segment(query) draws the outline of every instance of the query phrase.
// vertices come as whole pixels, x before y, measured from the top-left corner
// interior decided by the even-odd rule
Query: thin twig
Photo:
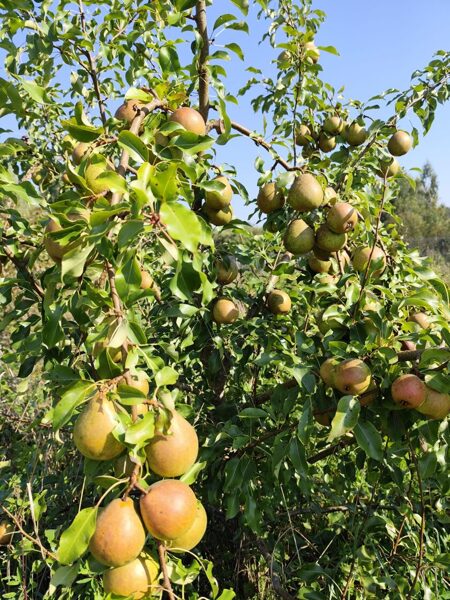
[[[280,579],[278,575],[274,570],[274,556],[270,552],[265,543],[261,539],[256,539],[256,544],[258,548],[261,552],[269,568],[272,585],[274,591],[277,595],[284,600],[295,600],[295,597],[285,590],[282,585]]]
[[[168,572],[167,568],[166,559],[166,548],[164,544],[159,540],[157,543],[159,561],[161,568],[163,576],[163,589],[167,594],[170,600],[175,600],[175,595],[174,595]]]
[[[58,561],[57,556],[45,548],[40,541],[28,534],[22,527],[19,521],[16,516],[12,513],[0,502],[0,508],[14,523],[17,528],[23,536],[39,547],[40,551],[57,562]]]
[[[5,243],[2,238],[2,244],[3,250],[6,256],[14,265],[19,273],[23,274],[29,282],[34,290],[40,298],[44,298],[44,292],[40,285],[36,282],[33,276],[27,267],[25,262],[17,258],[10,249]]]

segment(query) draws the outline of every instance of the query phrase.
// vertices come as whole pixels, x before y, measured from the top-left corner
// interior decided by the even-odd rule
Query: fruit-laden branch
[[[39,547],[40,551],[52,559],[56,562],[58,561],[57,556],[45,548],[40,541],[28,534],[22,527],[20,522],[17,517],[13,514],[0,502],[0,509],[12,520],[14,524],[22,535],[34,544]]]
[[[209,75],[208,64],[209,50],[210,46],[207,28],[206,1],[204,0],[199,0],[196,5],[196,14],[195,18],[197,25],[198,32],[202,40],[202,46],[200,52],[198,68],[199,82],[199,111],[206,123],[208,118],[209,108]]]
[[[286,252],[281,255],[281,250],[277,256],[272,270],[268,279],[267,283],[260,293],[255,299],[253,304],[250,308],[247,314],[247,318],[251,318],[258,314],[261,305],[266,296],[272,291],[276,284],[280,276],[274,274],[274,272],[278,267],[281,264],[285,262],[289,262],[292,256],[289,252]]]
[[[283,159],[279,155],[274,149],[272,145],[254,132],[242,125],[234,121],[231,121],[231,128],[240,133],[250,138],[257,146],[261,146],[270,153],[277,163],[284,167],[288,171],[301,170],[302,167],[290,166],[288,162]],[[209,121],[207,127],[208,131],[215,129],[219,135],[224,132],[224,121],[219,119],[214,121]]]
[[[347,173],[352,171],[358,164],[376,142],[378,134],[378,130],[376,130],[369,139],[365,146],[364,145],[360,152],[353,156],[338,178],[336,188],[339,191],[344,183],[346,178]],[[445,73],[439,81],[431,85],[426,86],[424,90],[415,98],[411,98],[406,104],[403,110],[404,114],[405,114],[418,103],[424,100],[437,89],[446,83],[450,76],[450,71],[445,70]],[[388,127],[394,127],[400,117],[400,115],[396,113],[384,124]]]
[[[6,256],[10,261],[16,268],[18,272],[22,273],[29,282],[34,290],[42,300],[44,297],[44,292],[40,285],[36,282],[33,276],[29,270],[25,262],[16,257],[7,245],[6,240],[2,239],[1,241],[4,252]]]
[[[157,543],[159,563],[160,563],[161,569],[163,576],[163,588],[169,597],[170,600],[175,600],[175,596],[173,592],[167,568],[166,559],[166,547],[162,542],[158,541]]]
[[[261,552],[266,562],[269,569],[272,585],[273,589],[278,596],[284,600],[295,600],[295,597],[293,596],[282,587],[280,579],[278,575],[274,570],[274,564],[276,565],[273,554],[271,554],[265,543],[259,539],[255,539],[256,545]]]
[[[147,115],[157,108],[162,108],[166,106],[166,102],[156,98],[145,106],[139,108],[133,121],[130,127],[130,132],[136,135],[138,135],[143,121]],[[128,167],[130,157],[128,151],[123,150],[120,157],[119,163],[116,170],[119,175],[125,177]],[[111,199],[111,205],[117,205],[121,200],[123,195],[122,192],[114,192]]]
[[[416,350],[408,351],[401,351],[397,353],[397,358],[398,362],[411,362],[420,359],[422,353],[426,350],[430,350],[430,348],[425,349]],[[254,402],[257,406],[269,400],[273,393],[273,390],[268,390],[259,394],[255,397]],[[296,379],[292,378],[279,385],[285,389],[291,389],[297,387],[298,383]],[[374,391],[368,391],[363,393],[359,396],[362,400],[366,394],[369,395]],[[435,349],[445,350],[449,350],[449,348],[440,347]]]

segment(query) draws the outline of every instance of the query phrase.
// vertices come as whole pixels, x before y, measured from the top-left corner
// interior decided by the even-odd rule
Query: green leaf
[[[50,592],[52,593],[60,586],[66,588],[70,588],[75,580],[78,574],[80,567],[80,563],[76,563],[71,566],[64,566],[60,567],[52,574],[50,582]]]
[[[44,104],[48,102],[48,98],[47,98],[45,89],[37,84],[35,81],[22,80],[21,82],[24,89],[34,101],[40,104]]]
[[[57,554],[59,562],[64,565],[69,565],[73,563],[85,553],[88,547],[91,538],[95,530],[98,508],[96,507],[90,507],[80,511],[71,524],[62,534]]]
[[[61,265],[61,273],[63,280],[66,276],[79,277],[82,275],[87,260],[94,247],[94,244],[86,243],[84,245],[80,245],[66,253],[63,257]]]
[[[119,135],[118,143],[121,148],[129,153],[132,159],[141,162],[148,162],[149,158],[149,152],[147,147],[141,139],[130,131],[124,130]]]
[[[154,435],[154,426],[155,416],[153,412],[148,412],[141,418],[137,422],[132,424],[127,430],[125,436],[125,443],[134,447],[137,449],[144,447]]]
[[[98,137],[104,133],[103,127],[96,127],[85,125],[79,125],[75,119],[73,119],[62,121],[63,127],[68,131],[70,135],[78,141],[87,142],[95,141]]]
[[[264,410],[259,408],[245,408],[240,412],[238,416],[241,418],[266,418],[268,417],[268,413]]]
[[[159,49],[159,62],[164,73],[177,73],[181,68],[177,52],[173,46],[166,46]]]
[[[89,395],[93,393],[96,388],[95,384],[88,381],[80,380],[65,390],[60,400],[54,408],[52,414],[53,427],[56,431],[66,424],[70,419],[74,411]]]
[[[196,463],[185,473],[180,477],[180,480],[189,485],[192,485],[197,480],[198,476],[203,469],[207,466],[207,462],[199,462],[201,463]]]
[[[339,437],[340,437],[355,427],[358,421],[360,410],[360,404],[359,400],[352,396],[344,396],[339,401],[337,408],[337,410],[332,422],[332,428],[327,440],[330,442]]]
[[[169,367],[165,367],[157,372],[155,378],[157,387],[161,387],[175,384],[178,379],[179,375],[173,368]]]
[[[381,461],[383,457],[382,439],[379,432],[372,423],[368,422],[359,421],[354,428],[354,432],[358,445],[364,450],[367,455],[375,460]]]
[[[230,43],[225,45],[225,47],[232,51],[243,61],[244,59],[244,54],[240,46],[236,43]]]
[[[172,238],[181,242],[186,249],[194,253],[197,249],[202,235],[202,228],[199,220],[196,214],[189,208],[178,202],[166,202],[162,204],[160,211],[160,217],[162,222],[166,227],[168,232]]]

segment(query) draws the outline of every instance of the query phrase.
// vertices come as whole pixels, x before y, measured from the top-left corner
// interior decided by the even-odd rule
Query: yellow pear
[[[188,131],[203,136],[206,134],[206,125],[204,120],[200,113],[194,109],[189,107],[180,107],[172,113],[169,119],[170,121],[178,123],[184,127]]]
[[[273,289],[269,294],[267,300],[267,304],[269,309],[272,314],[277,315],[284,315],[289,313],[291,309],[291,299],[289,295],[282,290]]]
[[[269,182],[262,186],[259,190],[257,198],[257,204],[260,211],[265,214],[269,214],[283,207],[285,201],[282,192],[277,190],[275,183]]]
[[[112,433],[117,424],[117,416],[113,403],[105,397],[98,394],[89,401],[80,414],[77,419],[74,426],[73,435],[74,443],[81,454],[90,459],[101,461],[111,460],[117,456],[124,450],[124,446],[114,437]]]
[[[322,204],[324,196],[322,188],[318,180],[310,173],[304,173],[296,177],[289,191],[288,198],[288,203],[296,210],[303,212],[307,212],[319,207]]]
[[[224,207],[224,208],[219,210],[215,210],[211,208],[206,204],[203,206],[203,210],[208,219],[211,224],[218,226],[223,226],[229,223],[233,218],[233,211],[231,206]]]
[[[359,395],[368,389],[371,383],[371,372],[369,367],[364,362],[359,359],[348,359],[335,366],[331,374],[332,382],[332,386],[342,393],[352,395]]]
[[[307,254],[313,248],[315,240],[314,230],[302,219],[295,219],[289,223],[284,236],[284,245],[287,251],[295,255]]]
[[[124,500],[117,498],[108,504],[98,515],[95,531],[89,543],[89,550],[96,560],[102,564],[115,567],[123,565],[137,558],[144,546],[146,537],[145,531],[131,498]]]
[[[450,394],[439,392],[427,386],[426,387],[426,397],[423,403],[416,407],[416,410],[421,413],[434,419],[443,419],[450,414]]]
[[[14,530],[14,526],[10,522],[6,520],[2,520],[0,523],[0,546],[4,545],[8,545],[11,541],[13,534]]]
[[[214,321],[219,324],[230,324],[234,322],[239,316],[239,311],[233,301],[226,298],[219,298],[215,303],[213,309],[212,316]]]
[[[148,464],[151,470],[159,476],[168,478],[181,476],[189,470],[197,459],[199,446],[196,432],[193,426],[181,415],[177,411],[172,411],[172,416],[169,430],[166,434],[157,432],[145,449],[147,457]]]
[[[231,202],[233,194],[233,191],[230,184],[228,179],[223,176],[217,176],[213,181],[223,184],[225,187],[220,190],[207,190],[205,194],[205,202],[208,207],[213,210],[218,211],[223,209],[229,206]]]
[[[412,137],[406,132],[400,130],[393,134],[388,143],[388,149],[392,156],[401,156],[407,153],[412,147]]]
[[[192,550],[193,548],[197,546],[205,534],[207,526],[207,515],[203,505],[198,500],[196,516],[193,523],[186,533],[175,539],[169,542],[168,546],[174,554]]]
[[[104,572],[103,577],[103,584],[105,593],[121,596],[135,600],[141,600],[155,594],[158,590],[159,563],[151,556],[146,554],[122,566],[110,569]]]
[[[239,273],[239,269],[238,264],[235,258],[231,255],[226,255],[215,261],[215,264],[218,284],[225,285],[232,283],[237,277]]]

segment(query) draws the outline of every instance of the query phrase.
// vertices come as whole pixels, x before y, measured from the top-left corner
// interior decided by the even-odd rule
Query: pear
[[[287,251],[295,255],[305,254],[312,250],[315,242],[315,237],[313,229],[304,221],[300,219],[297,219],[290,222],[286,230],[284,237],[284,245]]]
[[[112,433],[117,424],[117,416],[112,402],[105,397],[98,394],[91,399],[80,414],[77,419],[74,426],[73,435],[74,443],[81,454],[90,459],[101,461],[111,460],[117,456],[124,450],[124,446],[114,437]]]
[[[137,558],[122,566],[107,570],[103,575],[103,584],[105,593],[117,596],[121,596],[135,600],[141,600],[155,594],[158,590],[159,563],[151,556],[146,554],[144,557]]]
[[[313,41],[311,41],[306,43],[304,47],[306,52],[306,61],[311,64],[316,64],[318,61],[320,57],[320,52]]]
[[[267,300],[267,304],[269,309],[272,314],[277,315],[281,314],[282,315],[289,313],[291,309],[291,300],[288,294],[281,290],[273,289],[269,294]]]
[[[5,520],[0,520],[0,546],[8,545],[11,541],[13,536],[14,527],[9,521]]]
[[[231,206],[225,207],[217,211],[209,207],[205,204],[203,207],[203,210],[207,217],[210,223],[217,226],[223,226],[229,223],[233,218],[233,212]]]
[[[331,258],[331,253],[324,250],[315,245],[313,248],[313,253],[315,257],[322,261],[329,261]]]
[[[138,371],[136,374],[132,375],[129,381],[127,382],[129,386],[136,389],[146,396],[148,395],[149,391],[149,383],[147,377],[143,371]]]
[[[237,319],[239,315],[239,311],[234,302],[226,298],[219,298],[214,304],[212,316],[214,321],[218,324],[229,324],[233,323]]]
[[[434,419],[443,419],[450,414],[450,394],[439,392],[427,386],[426,387],[426,397],[423,403],[416,407],[416,410],[421,413]]]
[[[93,162],[86,167],[84,173],[84,177],[87,186],[94,194],[99,195],[105,192],[109,191],[109,184],[106,180],[98,179],[101,174],[105,173],[108,169],[107,163],[99,162]]]
[[[299,146],[306,146],[310,142],[310,138],[312,137],[310,128],[304,124],[300,124],[295,131],[295,143]]]
[[[356,249],[353,255],[352,262],[353,267],[356,271],[364,273],[366,270],[370,259],[370,267],[369,271],[372,276],[376,278],[382,274],[386,267],[386,256],[383,250],[377,246],[374,247],[372,253],[372,248],[368,246],[361,246]],[[377,267],[374,270],[373,267]]]
[[[206,531],[207,525],[207,515],[203,505],[198,500],[197,505],[197,512],[192,526],[181,536],[169,542],[168,546],[173,553],[180,553],[191,550],[196,547],[203,537]]]
[[[339,116],[335,115],[334,116],[330,116],[326,118],[324,122],[323,127],[324,132],[331,136],[335,136],[342,132],[344,124],[342,120]]]
[[[176,539],[185,534],[193,525],[197,512],[197,499],[190,487],[185,483],[179,480],[165,479],[152,484],[145,495],[141,496],[140,504],[141,514],[146,527],[150,534],[157,539],[167,541]]]
[[[141,271],[141,280],[140,289],[145,290],[151,289],[154,285],[154,281],[152,277],[148,271],[142,270]]]
[[[265,214],[269,214],[283,207],[285,202],[284,197],[281,191],[277,191],[276,186],[273,182],[269,182],[262,186],[259,191],[257,198],[257,205],[260,211]]]
[[[277,60],[278,64],[279,63],[280,68],[286,68],[290,66],[292,60],[292,56],[290,52],[286,50],[284,50],[278,55]]]
[[[318,247],[327,252],[337,252],[346,245],[347,239],[347,235],[344,233],[336,233],[332,231],[325,225],[321,225],[318,230],[316,234],[315,242]]]
[[[189,132],[202,136],[206,135],[206,124],[201,114],[193,108],[187,107],[180,107],[172,113],[169,119],[171,122],[175,122],[180,124]]]
[[[97,561],[104,565],[116,567],[123,565],[137,558],[144,546],[146,537],[145,531],[131,498],[124,500],[117,498],[109,503],[98,515],[95,531],[89,542],[89,550]]]
[[[323,203],[323,191],[321,186],[317,179],[310,173],[305,173],[296,177],[289,191],[288,198],[289,204],[296,210],[303,212],[308,212],[317,208]]]
[[[393,134],[388,143],[388,150],[392,156],[400,156],[404,155],[409,152],[412,147],[412,137],[406,132],[400,130]]]
[[[396,379],[391,386],[391,394],[394,402],[406,408],[417,408],[425,402],[427,395],[427,389],[425,383],[414,374],[404,374]]]
[[[321,150],[326,153],[328,153],[335,149],[337,143],[336,138],[337,137],[330,137],[323,133],[321,133],[319,137],[318,145],[320,149]]]
[[[331,260],[321,260],[312,254],[308,258],[308,264],[311,270],[316,273],[326,273],[330,270],[331,266]]]
[[[65,246],[61,245],[58,241],[47,235],[48,234],[54,232],[61,231],[62,229],[61,225],[57,221],[50,219],[45,228],[44,245],[45,248],[50,257],[56,262],[58,262],[62,259],[64,255],[70,248],[69,246]]]
[[[391,160],[384,160],[380,162],[380,166],[378,171],[378,175],[383,178],[385,177],[390,178],[396,176],[400,170],[400,166],[397,160],[395,158]]]
[[[320,368],[320,375],[322,379],[326,386],[331,387],[333,386],[333,375],[335,367],[339,364],[339,361],[335,358],[332,357],[325,360],[322,364]]]
[[[336,233],[346,233],[353,230],[358,221],[358,215],[356,210],[349,203],[343,202],[338,202],[330,209],[327,215],[326,226],[332,231]]]
[[[217,176],[213,181],[223,184],[225,187],[220,190],[207,190],[205,194],[205,202],[208,208],[217,211],[224,209],[230,205],[233,194],[231,186],[227,178],[223,176]]]
[[[73,150],[72,155],[72,160],[75,165],[79,165],[83,159],[83,158],[88,151],[90,147],[91,146],[87,143],[81,142],[77,144]]]
[[[345,131],[345,138],[349,145],[354,146],[359,146],[363,144],[367,139],[368,135],[366,129],[362,126],[356,122],[351,123],[353,124],[348,125]]]
[[[169,431],[165,434],[157,431],[145,449],[148,465],[153,472],[162,477],[168,478],[181,476],[189,470],[197,459],[199,446],[197,434],[193,426],[181,415],[177,411],[172,411],[170,426]]]
[[[332,375],[333,386],[342,393],[352,395],[358,395],[366,391],[369,387],[371,383],[371,372],[369,367],[364,362],[359,359],[348,359],[335,366]]]
[[[138,114],[140,109],[146,104],[135,99],[131,99],[125,101],[117,110],[115,114],[115,118],[119,120],[124,121],[130,126]]]
[[[330,204],[331,206],[335,205],[338,199],[337,193],[335,189],[329,186],[327,186],[324,191],[324,197],[323,204]]]
[[[424,329],[428,329],[431,327],[431,323],[429,320],[428,316],[424,313],[418,312],[420,313],[414,313],[409,316],[408,321],[409,321],[416,324],[417,328],[417,330]]]
[[[215,265],[216,269],[218,283],[222,285],[226,285],[232,283],[237,277],[239,273],[238,263],[235,258],[231,255],[226,255],[216,261]]]

